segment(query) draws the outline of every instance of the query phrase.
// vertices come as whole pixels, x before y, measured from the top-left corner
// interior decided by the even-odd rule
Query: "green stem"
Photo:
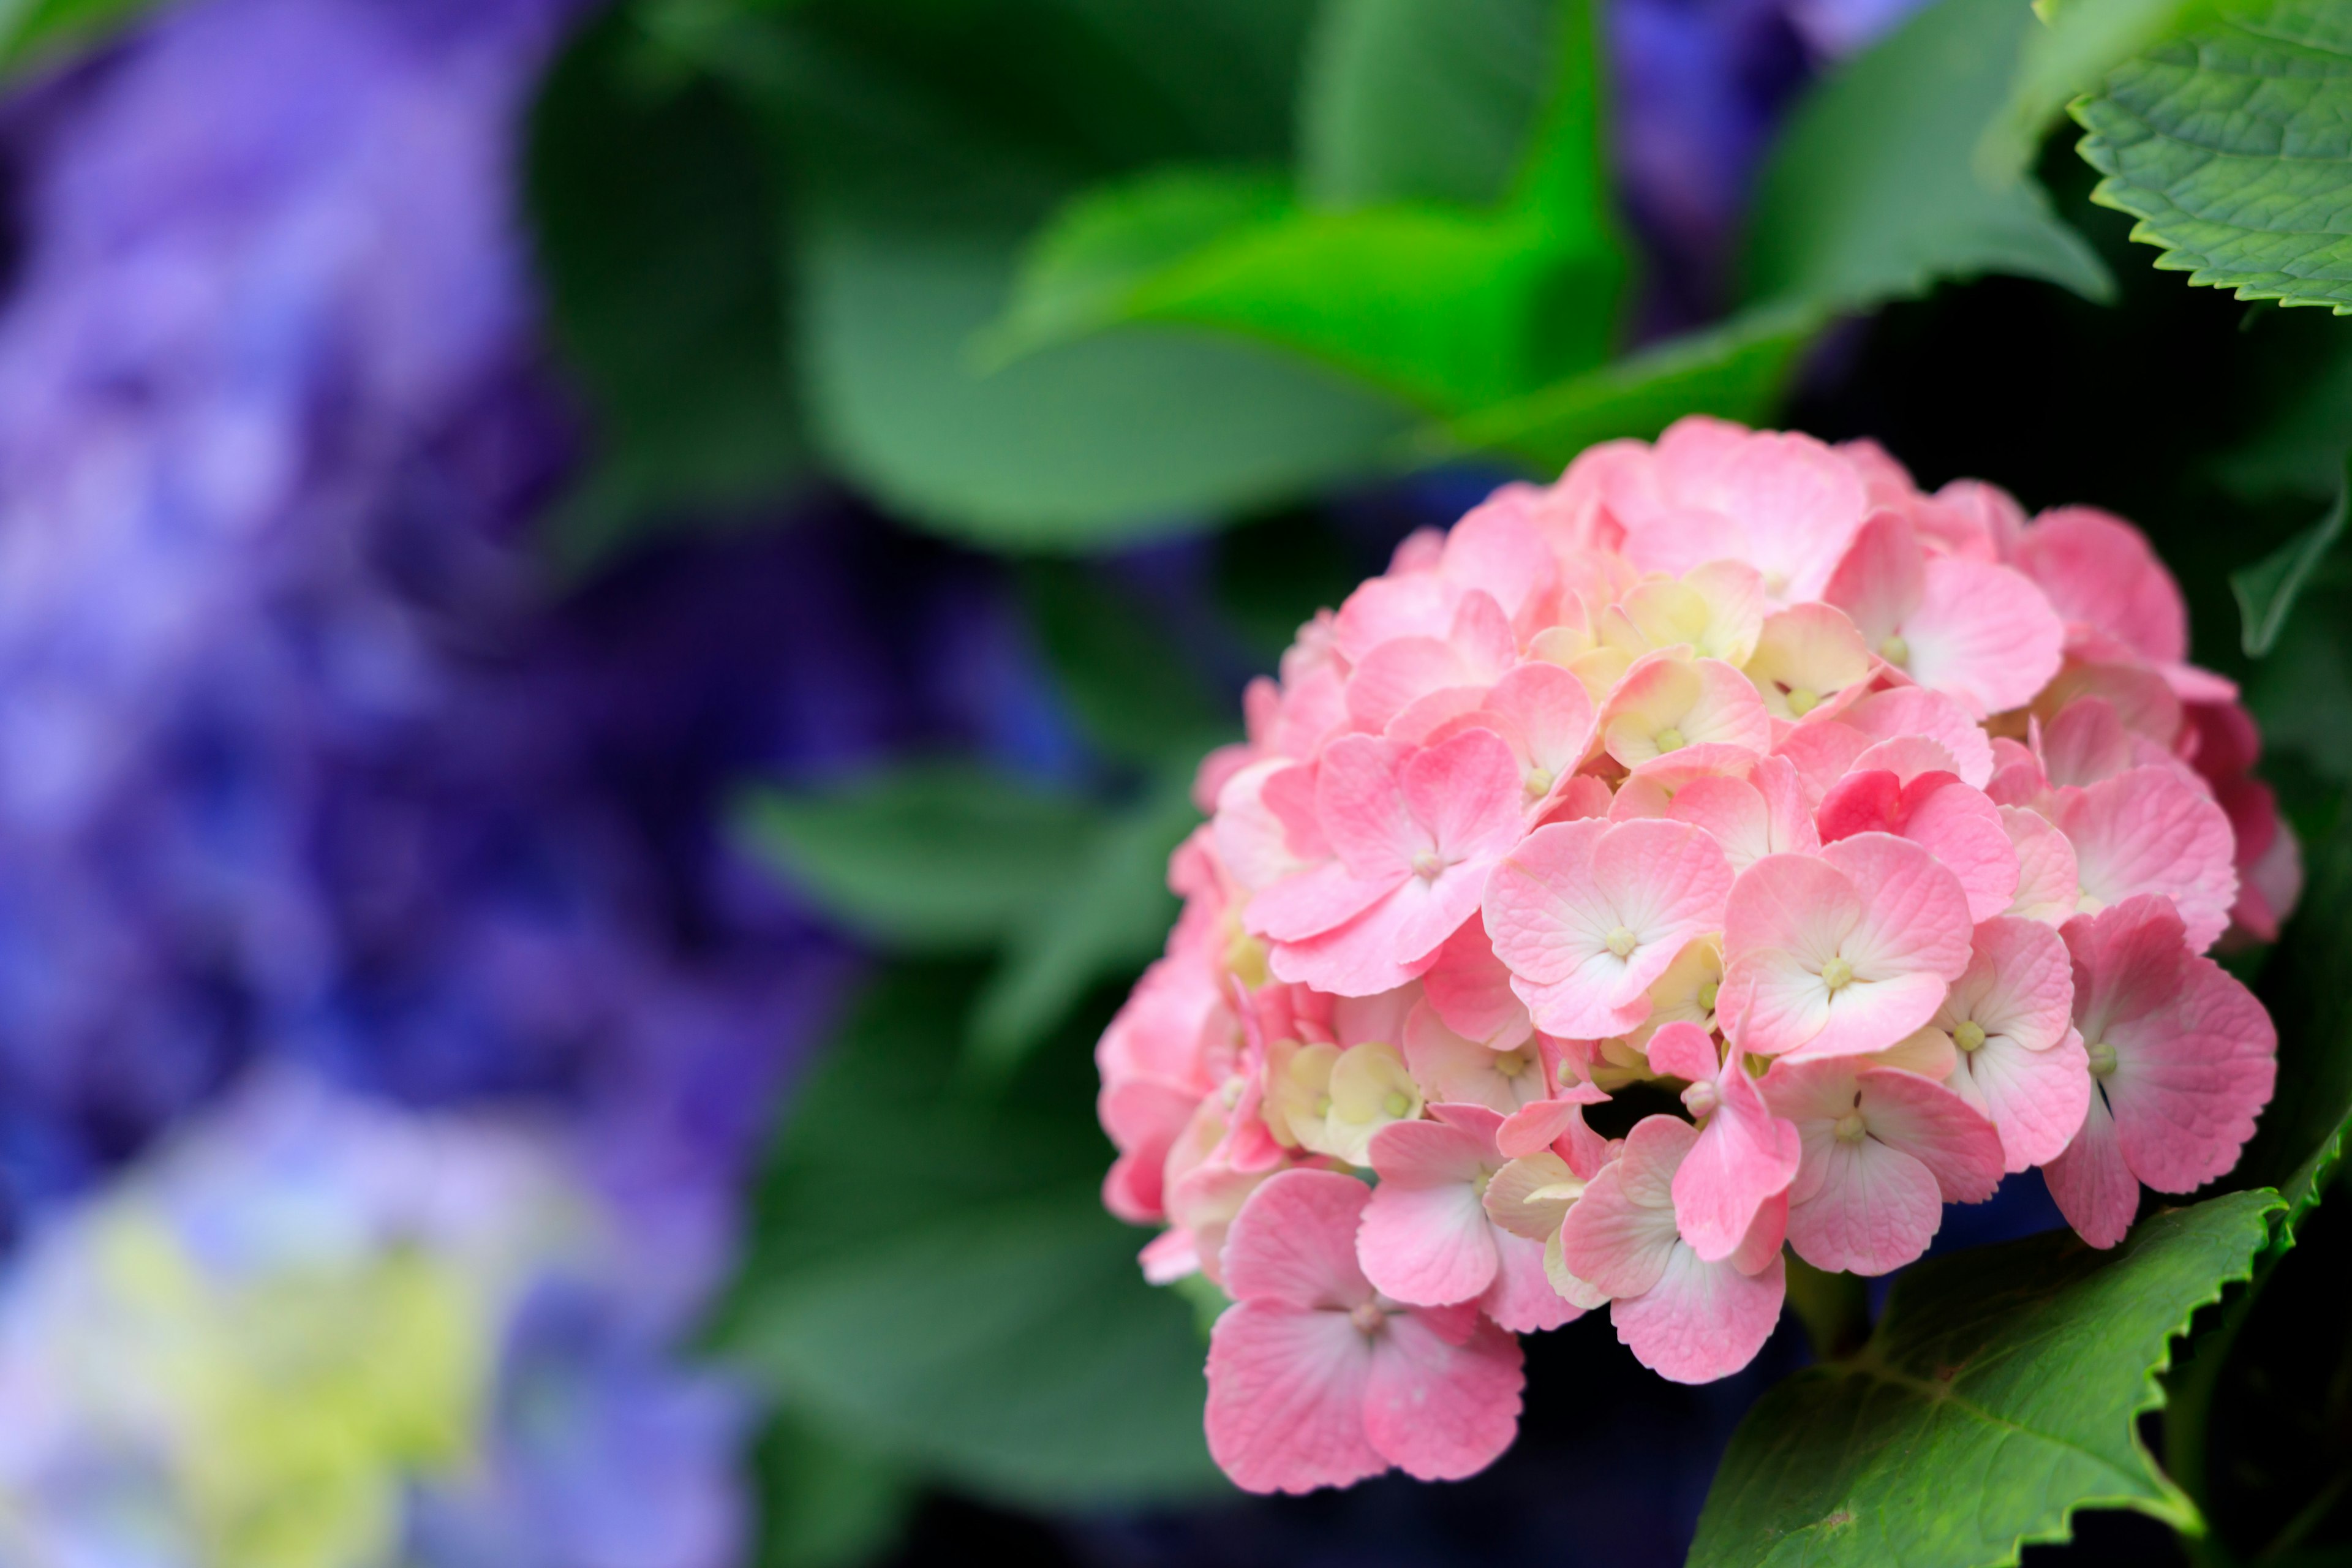
[[[1849,1273],[1825,1273],[1790,1254],[1787,1258],[1787,1298],[1807,1331],[1818,1360],[1825,1362],[1845,1356],[1860,1349],[1869,1336],[1870,1327],[1865,1280]]]

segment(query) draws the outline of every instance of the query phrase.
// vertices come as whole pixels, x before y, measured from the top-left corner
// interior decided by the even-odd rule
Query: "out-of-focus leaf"
[[[1322,360],[1435,413],[1478,407],[1530,389],[1548,376],[1595,363],[1604,355],[1614,310],[1615,257],[1560,250],[1541,215],[1513,210],[1496,216],[1422,204],[1317,212],[1271,205],[1263,177],[1179,171],[1093,192],[1066,211],[1026,258],[1009,316],[988,337],[998,353],[1016,353],[1125,323],[1170,323],[1254,338]],[[1171,261],[1153,256],[1178,232],[1221,209],[1229,220],[1222,232]],[[1119,261],[1141,262],[1115,283]]]
[[[0,76],[16,76],[98,46],[120,31],[133,25],[157,5],[157,0],[0,0]]]
[[[823,1064],[796,1094],[793,1118],[757,1197],[750,1255],[718,1332],[720,1350],[800,1407],[882,1452],[968,1490],[1044,1506],[1182,1497],[1219,1487],[1200,1431],[1202,1349],[1185,1302],[1145,1286],[1134,1259],[1140,1235],[1103,1212],[1097,1190],[1109,1151],[1092,1124],[1092,1068],[1078,1037],[1040,1053],[1014,1082],[982,1091],[955,1071],[956,1024],[973,997],[969,975],[902,967],[881,976]]]
[[[626,10],[616,10],[583,32],[549,71],[531,117],[527,158],[527,202],[555,337],[603,417],[601,460],[554,518],[557,553],[576,566],[601,554],[638,527],[683,509],[736,506],[785,486],[806,458],[788,369],[776,203],[755,132],[729,97],[708,80],[661,74]]]
[[[1979,139],[1974,160],[1980,176],[1998,188],[2025,176],[2043,139],[2074,96],[2098,89],[2110,69],[2182,29],[2211,16],[2216,0],[2037,0],[2034,9],[2043,25],[2029,28],[2023,36],[2007,100]]]
[[[2231,584],[2242,616],[2242,645],[2249,657],[2261,658],[2270,653],[2302,593],[2343,533],[2348,508],[2352,508],[2352,471],[2347,471],[2344,488],[2320,521],[2269,556],[2231,574]]]
[[[2045,195],[2029,179],[1990,184],[1971,163],[1977,138],[2005,98],[2022,31],[2036,23],[2018,0],[1940,0],[1832,78],[1802,104],[1773,153],[1759,194],[1746,259],[1752,299],[1847,309],[1923,292],[1936,281],[1998,271],[2046,279],[2096,300],[2112,294],[2113,281],[2088,244],[2053,216]]]
[[[828,461],[899,511],[941,531],[1000,548],[1069,549],[1194,526],[1360,471],[1407,423],[1405,411],[1332,374],[1253,344],[1132,329],[1050,350],[991,372],[971,345],[1007,298],[1023,235],[1082,186],[1152,166],[1212,160],[1278,164],[1289,155],[1288,101],[1307,15],[1305,0],[1141,6],[1112,0],[986,0],[947,7],[905,0],[811,0],[775,16],[740,17],[672,40],[736,83],[775,138],[793,177],[793,277],[804,388],[815,437]]]
[[[1561,26],[1591,25],[1580,0],[1332,0],[1323,7],[1307,59],[1300,96],[1299,184],[1305,199],[1318,205],[1343,207],[1392,201],[1438,201],[1471,208],[1498,203],[1508,195],[1546,110]]]
[[[752,1461],[760,1504],[760,1538],[755,1568],[856,1568],[879,1557],[901,1531],[916,1499],[915,1486],[904,1465],[864,1447],[854,1439],[788,1410],[773,1416],[754,1445]]]
[[[1141,801],[1109,824],[1096,841],[1091,858],[1056,900],[1016,934],[974,1005],[971,1039],[972,1063],[985,1073],[1000,1074],[1032,1051],[1093,984],[1108,975],[1135,970],[1160,953],[1178,907],[1167,886],[1168,858],[1201,818],[1190,797],[1190,768],[1171,769]]]
[[[2271,371],[2257,386],[2270,396],[2250,438],[2213,464],[2214,478],[2236,495],[2254,501],[2286,495],[2324,498],[2341,485],[2346,451],[2352,450],[2352,331],[2304,316],[2295,324],[2313,333],[2315,363],[2290,367],[2285,376]]]
[[[1921,1264],[1898,1279],[1877,1331],[1855,1358],[1801,1372],[1764,1396],[1743,1421],[1715,1479],[1689,1559],[1694,1567],[1906,1563],[1911,1568],[1980,1568],[2015,1563],[2025,1542],[2064,1539],[2073,1512],[2086,1507],[2129,1507],[2189,1530],[2198,1527],[2195,1507],[2155,1466],[2135,1430],[2138,1415],[2162,1403],[2155,1378],[2196,1310],[2248,1274],[2281,1202],[2273,1192],[2235,1193],[2147,1219],[2116,1249],[2101,1254],[2060,1232]]]
[[[990,769],[955,764],[912,764],[820,792],[761,789],[747,795],[738,817],[745,837],[829,914],[870,937],[910,949],[970,951],[991,947],[1054,903],[1088,864],[1103,826],[1099,808],[1074,797],[1040,791]]]
[[[1229,703],[1212,691],[1159,614],[1100,569],[1069,562],[1040,561],[1025,564],[1019,574],[1024,600],[1059,689],[1091,740],[1118,759],[1155,768],[1188,767],[1211,747],[1234,737]]]
[[[2192,283],[2235,289],[2237,297],[2331,308],[2337,314],[2352,314],[2352,13],[2336,0],[2272,0],[2228,10],[2109,71],[2104,91],[2074,106],[2087,132],[2079,150],[2103,175],[2094,199],[2138,217],[2132,238],[2162,247],[2158,268],[2189,272]]]
[[[1820,325],[1821,315],[1808,308],[1751,310],[1717,328],[1675,339],[1519,399],[1459,418],[1422,436],[1418,449],[1429,459],[1475,451],[1514,456],[1548,473],[1555,473],[1588,445],[1615,437],[1651,437],[1684,414],[1703,413],[1755,424],[1769,418],[1803,348]]]

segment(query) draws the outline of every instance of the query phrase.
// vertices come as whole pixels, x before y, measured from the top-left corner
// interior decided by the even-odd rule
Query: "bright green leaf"
[[[1556,473],[1587,446],[1613,437],[1651,437],[1678,417],[1697,412],[1757,424],[1770,416],[1800,354],[1820,324],[1818,313],[1799,309],[1749,311],[1717,328],[1675,339],[1525,397],[1455,420],[1422,438],[1422,454],[1431,461],[1465,452],[1496,452],[1520,458],[1547,474]]]
[[[1971,163],[1979,133],[2003,101],[2021,35],[2034,18],[2019,0],[1940,0],[1831,79],[1802,104],[1776,148],[1764,177],[1749,237],[1748,262],[1750,298],[1849,309],[1923,292],[1936,281],[1996,271],[2044,279],[2096,300],[2109,296],[2113,282],[2087,243],[2052,216],[2047,198],[2030,180],[1988,184]]]
[[[1009,316],[987,339],[997,353],[1025,349],[1127,323],[1166,323],[1255,339],[1318,359],[1437,413],[1492,405],[1604,356],[1615,309],[1615,258],[1560,250],[1540,215],[1515,210],[1494,216],[1423,204],[1318,212],[1277,205],[1262,177],[1179,171],[1089,193],[1050,226],[1025,261]],[[1163,258],[1171,240],[1222,216],[1223,229],[1172,260]]]
[[[1995,187],[2024,177],[2047,133],[2076,95],[2097,89],[2113,68],[2188,26],[2209,18],[2216,0],[2039,0],[2034,8],[2044,25],[2026,29],[2007,100],[1979,141],[1974,161],[1980,174]]]
[[[1300,186],[1307,201],[1342,208],[1395,200],[1428,200],[1475,207],[1498,203],[1508,195],[1545,110],[1564,12],[1585,10],[1553,0],[1330,0],[1321,10],[1307,61],[1300,98]]]
[[[2147,1219],[2114,1251],[2095,1252],[2062,1232],[1923,1263],[1898,1279],[1877,1332],[1855,1358],[1801,1372],[1764,1396],[1744,1420],[1715,1480],[1689,1560],[1694,1568],[1796,1564],[1978,1568],[2015,1563],[2023,1543],[2064,1539],[2072,1513],[2085,1507],[2128,1507],[2194,1529],[2194,1507],[2156,1468],[2135,1430],[2138,1415],[2162,1403],[2155,1379],[2195,1311],[2249,1272],[2280,1201],[2268,1190],[2233,1194]]]
[[[1029,787],[1002,773],[977,767],[916,763],[822,791],[758,790],[747,795],[739,820],[746,838],[835,919],[877,940],[912,948],[968,951],[991,947],[1057,900],[1093,856],[1102,822],[1098,809],[1085,801]]]
[[[2352,12],[2334,0],[2271,0],[2271,4],[2239,6],[2121,65],[2107,75],[2104,92],[2073,106],[2087,132],[2079,150],[2103,175],[2094,199],[2137,216],[2132,237],[2163,248],[2157,268],[2189,272],[2192,283],[2235,289],[2237,297],[2332,308],[2338,314],[2352,313]]]
[[[2266,656],[2275,644],[2297,599],[2343,533],[2348,507],[2352,507],[2352,472],[2347,472],[2345,487],[2319,521],[2263,560],[2232,574],[2230,583],[2242,616],[2242,647],[2250,658]]]
[[[1103,1213],[1098,1184],[1111,1152],[1092,1123],[1093,1073],[1083,1038],[1066,1036],[1001,1091],[982,1093],[953,1069],[959,1022],[972,995],[967,980],[936,970],[898,968],[881,978],[823,1065],[796,1093],[792,1121],[756,1201],[750,1257],[718,1332],[720,1352],[801,1409],[873,1448],[962,1489],[1040,1507],[1179,1498],[1219,1488],[1201,1432],[1202,1350],[1185,1301],[1144,1284],[1134,1254],[1145,1236]]]
[[[602,416],[604,447],[595,468],[554,519],[556,550],[574,566],[600,555],[636,527],[683,508],[735,506],[782,488],[806,458],[787,364],[775,204],[758,141],[739,110],[709,81],[662,78],[625,11],[615,11],[583,33],[551,68],[532,113],[527,153],[527,203],[555,337]]]
[[[974,1007],[971,1039],[973,1063],[988,1073],[1001,1072],[1033,1050],[1095,983],[1113,974],[1130,974],[1160,952],[1179,909],[1166,884],[1169,856],[1201,819],[1190,795],[1190,768],[1172,771],[1141,801],[1110,824],[1096,841],[1093,855],[1057,898],[1014,936]]]

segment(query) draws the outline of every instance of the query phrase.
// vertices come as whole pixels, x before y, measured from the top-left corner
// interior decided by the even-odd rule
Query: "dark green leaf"
[[[1507,196],[1541,119],[1555,74],[1550,68],[1566,11],[1589,26],[1584,6],[1554,0],[1333,0],[1323,6],[1306,66],[1300,106],[1300,184],[1307,200],[1321,205],[1350,206],[1398,200],[1440,201],[1473,208],[1496,203]]]
[[[986,1072],[1000,1073],[1024,1058],[1096,983],[1109,975],[1133,973],[1160,952],[1178,908],[1166,882],[1169,856],[1201,819],[1190,795],[1190,767],[1171,771],[1150,794],[1105,828],[1089,860],[1060,895],[1013,939],[974,1007],[971,1034],[972,1060]]]
[[[2248,1274],[2280,1201],[2268,1190],[2233,1194],[2147,1219],[2114,1251],[2099,1254],[2063,1232],[1924,1263],[1898,1279],[1877,1332],[1855,1359],[1801,1372],[1765,1396],[1745,1419],[1717,1476],[1689,1560],[1695,1568],[1752,1564],[1905,1564],[1908,1568],[1983,1568],[2015,1563],[2023,1543],[2064,1539],[2072,1513],[2085,1507],[2128,1507],[2193,1530],[2195,1508],[2156,1468],[2135,1430],[2137,1415],[2162,1402],[2155,1378],[2195,1311]]]
[[[984,768],[943,763],[909,765],[820,792],[754,791],[746,797],[739,819],[748,839],[831,915],[863,933],[898,945],[929,950],[976,950],[992,946],[1058,900],[1094,856],[1102,821],[1098,809],[1082,800],[1041,791]]]
[[[2023,30],[2035,25],[2031,10],[2013,0],[1940,0],[1829,80],[1803,103],[1775,150],[1759,192],[1748,255],[1749,292],[1757,300],[1852,309],[1924,291],[1935,281],[1996,271],[2044,279],[2096,300],[2110,296],[2113,281],[2087,243],[2053,217],[2041,188],[2023,177],[1994,185],[1980,177],[1971,159],[1979,133],[2004,100]]]
[[[757,1202],[751,1255],[719,1331],[721,1350],[793,1403],[879,1450],[963,1488],[1041,1506],[1184,1496],[1218,1486],[1200,1431],[1202,1349],[1185,1301],[1144,1285],[1134,1258],[1142,1236],[1103,1213],[1097,1189],[1109,1152],[1092,1124],[1092,1072],[1082,1037],[1065,1037],[1000,1092],[983,1096],[953,1069],[957,1026],[972,996],[968,979],[932,970],[897,969],[879,981],[823,1066],[797,1093],[793,1120]]]
[[[1019,573],[1024,600],[1061,693],[1093,742],[1112,755],[1129,763],[1187,771],[1212,746],[1234,737],[1230,701],[1213,692],[1164,618],[1100,568],[1071,562],[1040,561],[1026,563]]]
[[[2235,289],[2239,299],[2266,299],[2352,313],[2352,13],[2335,0],[2273,0],[2236,6],[2114,68],[2102,93],[2073,106],[2086,132],[2080,152],[2104,175],[2094,199],[2138,217],[2132,237],[2163,248],[2157,268],[2189,272],[2192,283]]]
[[[625,10],[616,10],[581,34],[550,70],[532,114],[527,156],[527,202],[556,339],[604,417],[601,461],[556,518],[558,551],[576,564],[599,554],[643,522],[682,509],[737,505],[782,487],[806,457],[788,372],[775,200],[752,126],[713,83],[663,71]]]
[[[900,1531],[916,1500],[915,1488],[903,1465],[865,1448],[846,1436],[787,1411],[772,1418],[755,1443],[752,1458],[760,1507],[760,1540],[755,1568],[858,1568],[880,1556]]]
[[[1422,437],[1422,452],[1432,460],[1467,452],[1496,452],[1522,459],[1548,474],[1557,472],[1587,446],[1612,437],[1649,437],[1685,414],[1701,413],[1757,424],[1769,418],[1804,346],[1820,325],[1820,317],[1810,309],[1752,310],[1717,328],[1676,339],[1519,399],[1460,418]]]
[[[2348,472],[2336,500],[2319,521],[2263,560],[2231,574],[2231,584],[2242,616],[2242,646],[2250,658],[2266,656],[2275,644],[2298,598],[2344,531],[2348,506],[2352,508],[2352,472]]]
[[[2252,437],[2211,465],[2214,477],[2237,497],[2257,501],[2287,495],[2324,499],[2342,485],[2346,452],[2352,449],[2352,329],[2305,315],[2294,319],[2301,334],[2284,344],[2283,363],[2263,362],[2237,384],[2253,392]]]

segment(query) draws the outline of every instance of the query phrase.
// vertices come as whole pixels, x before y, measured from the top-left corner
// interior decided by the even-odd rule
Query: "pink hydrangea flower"
[[[2066,1150],[2045,1168],[2052,1194],[2072,1225],[2093,1247],[2110,1247],[2123,1238],[2137,1211],[2141,1184],[2167,1193],[2188,1193],[2230,1170],[2274,1087],[2276,1033],[2262,1005],[2233,978],[2191,950],[2184,922],[2166,899],[2142,894],[2107,910],[2070,922],[2063,933],[2073,962],[2074,1026],[2084,1039],[2093,1088],[2084,1122]]]
[[[2097,1246],[2122,1238],[2146,1186],[2186,1192],[2231,1167],[2273,1089],[2273,1034],[2258,1003],[2200,953],[2274,935],[2299,890],[2299,853],[2254,769],[2260,740],[2229,682],[2189,665],[2182,595],[2137,530],[2087,508],[2026,515],[1996,486],[1961,480],[1927,496],[1887,452],[1691,418],[1658,438],[1591,448],[1554,486],[1507,485],[1454,527],[1407,538],[1385,572],[1302,626],[1277,675],[1245,692],[1246,740],[1202,762],[1194,792],[1213,818],[1171,862],[1184,914],[1098,1047],[1101,1121],[1118,1150],[1103,1197],[1122,1218],[1165,1226],[1141,1255],[1155,1282],[1198,1271],[1232,1291],[1209,1358],[1211,1450],[1242,1486],[1296,1491],[1402,1468],[1424,1478],[1469,1474],[1510,1441],[1520,1387],[1516,1340],[1605,1304],[1621,1339],[1664,1376],[1701,1382],[1745,1365],[1778,1321],[1784,1244],[1819,1268],[1880,1274],[1920,1255],[1952,1204],[2039,1164],[2067,1218]],[[1586,1116],[1612,1095],[1667,1089],[1682,1102],[1615,1142]]]
[[[1722,1261],[1704,1261],[1678,1229],[1673,1189],[1675,1177],[1700,1137],[1696,1128],[1674,1117],[1652,1116],[1634,1126],[1619,1158],[1599,1172],[1562,1222],[1561,1254],[1566,1269],[1610,1299],[1612,1321],[1620,1339],[1643,1363],[1673,1382],[1703,1383],[1727,1375],[1749,1363],[1772,1332],[1785,1293],[1785,1272],[1780,1248],[1787,1205],[1784,1197],[1767,1202],[1738,1249]]]
[[[1622,1032],[1639,1024],[1650,1009],[1646,991],[1691,940],[1718,926],[1733,878],[1721,848],[1701,829],[1671,821],[1645,820],[1618,824],[1585,821],[1541,827],[1495,866],[1485,892],[1485,920],[1497,955],[1513,973],[1513,987],[1528,1006],[1538,1027],[1562,1037],[1590,1038]]]
[[[1725,919],[1725,1010],[1746,1020],[1744,1047],[1763,1054],[1848,1055],[1883,1049],[1927,1022],[1969,962],[1971,927],[1966,895],[1956,879],[1920,846],[1874,831],[1826,845],[1818,858],[1790,855],[1768,858],[1743,873],[1731,893]]]
[[[1331,1173],[1297,1169],[1264,1183],[1236,1217],[1226,1247],[1226,1284],[1235,1302],[1215,1323],[1208,1360],[1207,1436],[1213,1458],[1244,1490],[1300,1492],[1353,1482],[1397,1467],[1422,1479],[1453,1479],[1474,1474],[1496,1458],[1515,1437],[1524,1380],[1519,1345],[1472,1307],[1412,1310],[1378,1294],[1357,1264],[1356,1233],[1370,1192],[1358,1180]]]

